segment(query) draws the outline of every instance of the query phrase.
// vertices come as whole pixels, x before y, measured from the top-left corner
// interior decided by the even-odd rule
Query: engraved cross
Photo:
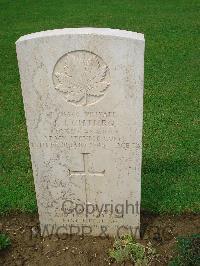
[[[89,169],[89,164],[88,155],[91,153],[81,153],[83,156],[83,160],[84,166],[83,171],[78,171],[80,170],[73,171],[69,170],[69,172],[70,176],[74,175],[76,176],[78,175],[81,176],[79,175],[84,176],[104,176],[105,174],[105,170],[104,170],[100,172],[90,172]]]
[[[81,153],[83,156],[83,162],[84,164],[83,171],[80,170],[72,171],[69,169],[69,175],[72,176],[85,176],[84,180],[85,185],[85,189],[86,203],[88,203],[87,186],[87,178],[85,177],[90,176],[105,176],[105,170],[104,170],[100,172],[91,172],[89,169],[89,164],[88,155],[91,153]],[[87,213],[86,216],[87,218]]]

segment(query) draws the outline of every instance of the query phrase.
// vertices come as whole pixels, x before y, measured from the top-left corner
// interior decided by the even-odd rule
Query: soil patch
[[[12,214],[0,217],[0,230],[5,233],[11,238],[12,244],[9,248],[0,252],[0,265],[36,266],[37,265],[42,266],[47,264],[49,266],[73,266],[77,265],[84,266],[95,265],[93,266],[116,265],[109,260],[107,252],[112,246],[114,239],[112,238],[105,238],[86,236],[72,236],[66,235],[49,237],[43,238],[38,235],[39,220],[37,215],[19,214]],[[190,235],[199,232],[200,219],[200,215],[191,214],[176,216],[166,215],[158,216],[143,212],[141,216],[141,239],[139,243],[146,244],[150,241],[160,255],[159,260],[155,265],[166,265],[175,253],[176,236]],[[126,265],[131,265],[130,263],[126,263]]]

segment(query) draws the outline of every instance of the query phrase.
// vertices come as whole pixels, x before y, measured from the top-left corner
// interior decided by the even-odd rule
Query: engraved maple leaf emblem
[[[103,96],[110,83],[108,80],[109,72],[108,68],[101,58],[94,54],[89,52],[83,51],[80,51],[67,54],[61,63],[59,70],[54,72],[55,78],[55,89],[64,94],[64,95],[68,102],[72,102],[76,104],[85,105],[92,103],[88,101],[90,97],[94,97],[93,98],[92,102],[97,102],[98,98]]]

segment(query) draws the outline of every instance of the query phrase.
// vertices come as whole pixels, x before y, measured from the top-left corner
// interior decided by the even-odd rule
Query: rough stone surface
[[[16,43],[21,82],[28,132],[30,149],[40,222],[42,234],[55,233],[73,233],[99,235],[119,235],[126,232],[137,234],[140,223],[139,209],[140,205],[142,126],[143,102],[144,39],[142,34],[119,30],[83,28],[81,29],[69,29],[55,30],[31,34],[21,37]]]

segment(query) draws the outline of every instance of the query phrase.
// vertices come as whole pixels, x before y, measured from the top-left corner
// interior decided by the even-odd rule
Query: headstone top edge
[[[44,37],[58,36],[67,35],[67,34],[72,35],[80,34],[85,35],[89,34],[93,35],[112,36],[137,40],[144,41],[144,34],[135,32],[117,29],[103,28],[65,28],[63,29],[57,29],[44,31],[28,34],[20,37],[16,42],[16,44],[20,43],[21,42]]]

